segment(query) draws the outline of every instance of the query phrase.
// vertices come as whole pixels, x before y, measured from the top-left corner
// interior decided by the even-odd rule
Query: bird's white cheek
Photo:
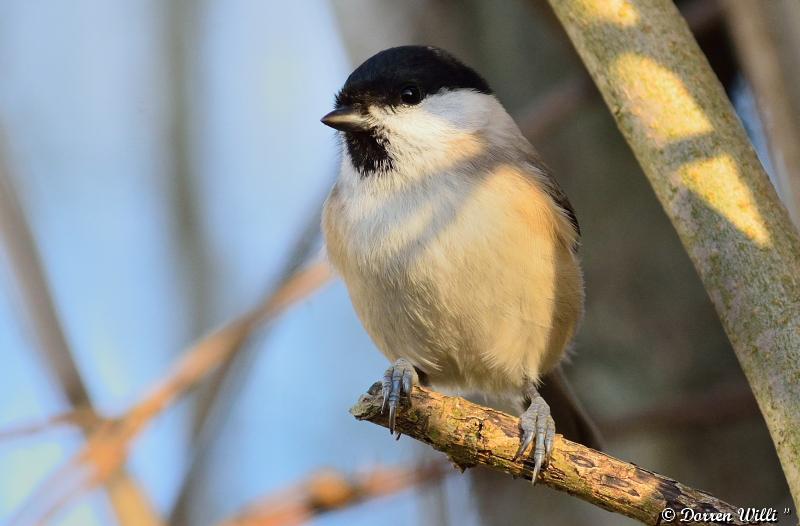
[[[391,108],[370,108],[372,116],[388,137],[388,147],[393,159],[395,171],[412,178],[437,172],[450,170],[486,153],[485,132],[491,121],[492,115],[502,108],[493,96],[479,93],[471,90],[456,90],[430,95],[420,105]]]
[[[383,116],[382,124],[389,138],[389,149],[397,172],[412,177],[449,170],[484,153],[484,145],[478,134],[474,130],[457,127],[445,117],[436,114],[423,107],[419,107]]]

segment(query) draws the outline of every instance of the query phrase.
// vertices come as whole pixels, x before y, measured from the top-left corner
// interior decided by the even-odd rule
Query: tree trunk
[[[800,505],[800,278],[800,243],[787,214],[749,142],[723,90],[673,3],[666,0],[549,0],[588,69],[678,233],[711,298],[759,404],[777,450],[796,506]]]

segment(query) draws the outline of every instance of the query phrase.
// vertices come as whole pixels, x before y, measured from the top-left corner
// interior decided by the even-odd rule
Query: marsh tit
[[[323,208],[323,227],[329,259],[343,279],[360,320],[379,349],[392,362],[383,379],[384,408],[389,410],[390,431],[394,433],[397,405],[417,381],[447,390],[522,402],[521,437],[517,458],[533,445],[533,481],[552,453],[555,425],[551,409],[543,394],[552,391],[566,420],[571,420],[579,438],[589,441],[593,431],[571,395],[558,367],[582,317],[584,300],[583,279],[577,252],[580,232],[575,213],[562,190],[481,75],[440,48],[404,45],[379,52],[354,70],[336,97],[335,107],[321,122],[339,131],[343,147],[340,174]]]

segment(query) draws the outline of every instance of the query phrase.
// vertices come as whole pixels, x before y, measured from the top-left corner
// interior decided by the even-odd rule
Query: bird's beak
[[[344,106],[325,115],[321,120],[322,123],[337,130],[348,132],[363,132],[369,130],[370,126],[367,118],[356,109],[350,106]]]

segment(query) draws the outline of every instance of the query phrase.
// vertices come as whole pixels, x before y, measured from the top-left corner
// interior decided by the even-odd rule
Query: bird
[[[597,442],[597,433],[563,377],[562,365],[584,312],[584,282],[578,252],[581,231],[573,208],[559,184],[481,75],[450,53],[434,46],[409,45],[384,49],[366,60],[351,73],[335,97],[335,108],[321,119],[341,140],[340,172],[323,206],[322,225],[328,259],[343,280],[358,317],[376,346],[392,362],[382,378],[383,410],[389,410],[389,431],[395,435],[397,411],[415,385],[427,385],[444,391],[475,394],[520,407],[520,441],[515,460],[532,447],[532,482],[552,456],[556,419],[571,422],[572,434],[586,442]]]

